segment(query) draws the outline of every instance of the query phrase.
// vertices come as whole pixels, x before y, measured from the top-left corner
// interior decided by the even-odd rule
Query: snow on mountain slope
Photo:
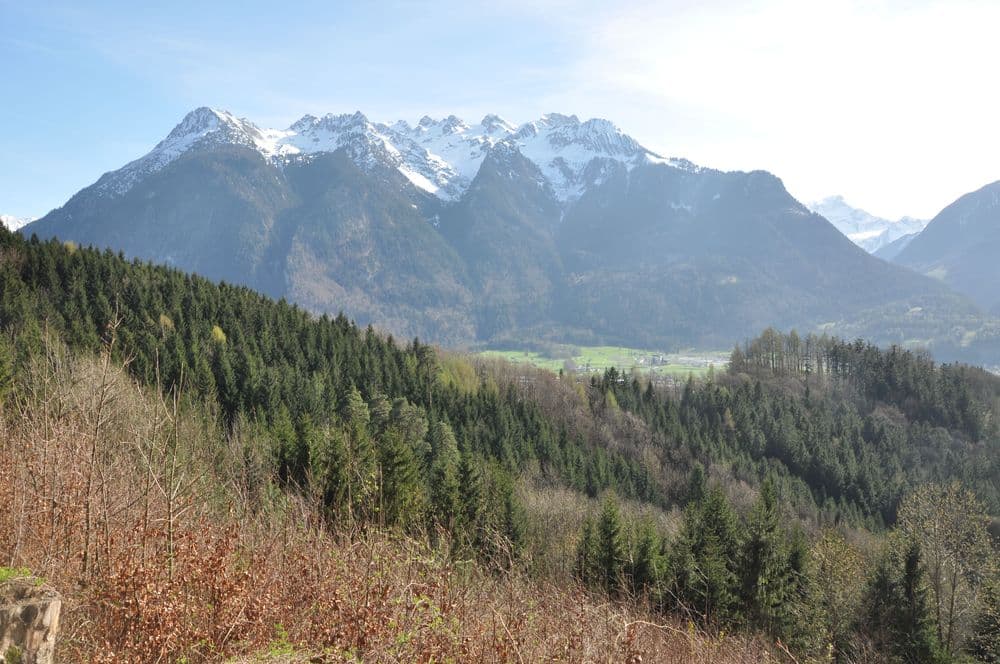
[[[852,207],[840,196],[831,196],[820,201],[807,204],[809,209],[830,221],[834,226],[855,243],[870,253],[875,252],[904,236],[919,233],[926,225],[928,221],[904,217],[895,221],[876,217],[863,210]]]
[[[664,163],[687,170],[698,168],[684,160],[665,159],[641,146],[610,122],[596,118],[582,122],[574,115],[551,114],[518,127],[495,115],[486,115],[479,124],[469,125],[453,115],[439,121],[426,116],[413,127],[403,120],[391,124],[373,123],[361,113],[315,117],[308,114],[284,130],[263,129],[228,112],[204,107],[191,111],[150,153],[114,172],[106,174],[95,185],[100,193],[113,196],[125,194],[138,180],[161,169],[192,148],[229,143],[255,149],[277,166],[316,154],[344,149],[361,168],[367,170],[381,164],[395,168],[416,186],[444,200],[456,200],[470,184],[488,152],[500,142],[515,148],[536,164],[549,181],[558,199],[564,203],[578,198],[589,183],[598,179],[608,161],[630,168],[642,163]]]
[[[29,217],[21,218],[10,215],[0,214],[0,223],[10,231],[16,231],[36,219],[35,217]]]

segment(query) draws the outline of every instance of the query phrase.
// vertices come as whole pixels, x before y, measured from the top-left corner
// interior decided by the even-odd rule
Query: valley
[[[602,373],[611,368],[616,368],[630,373],[634,371],[659,377],[683,380],[689,376],[704,377],[710,370],[723,370],[729,360],[730,352],[688,350],[670,353],[659,351],[610,346],[579,347],[568,345],[553,344],[538,350],[481,350],[478,355],[488,358],[501,358],[510,362],[527,364],[554,372],[579,373],[583,374]]]

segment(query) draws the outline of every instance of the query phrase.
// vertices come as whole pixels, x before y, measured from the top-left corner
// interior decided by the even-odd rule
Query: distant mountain
[[[809,209],[824,217],[853,242],[870,253],[875,253],[882,248],[904,236],[920,232],[928,222],[908,217],[904,217],[895,221],[876,217],[863,210],[851,206],[840,196],[833,196],[808,204]]]
[[[16,217],[12,215],[0,214],[0,223],[9,230],[14,231],[18,230],[28,224],[37,219],[36,217]]]
[[[890,261],[894,261],[901,251],[920,234],[916,232],[910,234],[904,235],[881,247],[874,251],[873,255],[884,260]]]
[[[245,284],[275,297],[286,297],[316,312],[343,312],[396,333],[452,344],[550,338],[579,343],[608,342],[665,348],[676,345],[726,346],[767,326],[831,329],[848,322],[853,332],[887,307],[902,317],[880,341],[928,338],[932,331],[977,316],[975,307],[938,282],[871,257],[790,196],[779,179],[763,171],[723,173],[649,151],[608,121],[553,114],[517,127],[492,114],[473,126],[453,117],[387,124],[370,122],[363,114],[307,116],[283,130],[264,129],[224,111],[201,108],[190,113],[150,153],[101,178],[29,228],[31,232],[124,251],[127,255],[175,265],[212,278]]]
[[[913,239],[895,258],[896,262],[936,278],[974,299],[980,306],[1000,314],[1000,188],[1000,180],[961,197],[938,214],[920,235]]]

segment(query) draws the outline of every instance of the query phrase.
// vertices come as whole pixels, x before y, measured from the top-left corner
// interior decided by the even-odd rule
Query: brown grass
[[[58,661],[131,662],[283,661],[446,662],[778,662],[762,641],[746,636],[713,636],[679,623],[665,623],[636,605],[611,604],[570,584],[538,581],[516,571],[485,570],[470,562],[450,561],[426,544],[390,532],[330,531],[307,500],[275,490],[250,433],[222,436],[209,413],[139,388],[107,358],[74,360],[56,349],[40,360],[0,408],[0,565],[27,566],[64,594],[63,628],[58,647]]]

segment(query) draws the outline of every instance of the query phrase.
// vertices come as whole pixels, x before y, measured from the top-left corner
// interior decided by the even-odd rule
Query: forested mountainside
[[[941,211],[924,230],[895,255],[893,261],[934,277],[972,298],[986,311],[1000,312],[1000,273],[995,258],[1000,250],[1000,182],[994,182],[961,197]]]
[[[183,555],[169,525],[196,505],[206,524],[273,515],[279,506],[303,499],[310,505],[308,526],[364,543],[362,533],[400,533],[454,560],[467,560],[565,583],[570,575],[598,592],[639,601],[662,620],[689,620],[705,629],[734,628],[807,656],[875,652],[951,657],[995,653],[996,607],[986,514],[997,514],[997,378],[973,368],[937,364],[910,351],[770,332],[734,351],[729,371],[672,390],[613,370],[589,380],[463,359],[415,341],[401,345],[344,318],[317,317],[250,291],[70,244],[42,242],[0,230],[0,399],[11,434],[0,467],[9,504],[26,504],[38,481],[36,466],[16,461],[20,454],[64,454],[44,442],[75,416],[91,424],[90,434],[67,438],[85,446],[73,466],[87,482],[58,482],[58,491],[80,490],[66,503],[0,518],[0,555],[15,564],[31,565],[22,528],[80,528],[46,569],[73,585],[83,580],[116,599],[146,574],[172,592],[195,592],[172,577],[174,561],[212,544],[193,524]],[[168,408],[147,435],[164,437],[162,476],[155,475],[140,432],[102,434],[108,400],[100,386],[89,399],[61,397],[51,372],[65,371],[99,354],[97,377],[119,364]],[[170,479],[166,523],[137,512],[134,527],[154,539],[163,570],[133,562],[112,568],[123,531],[138,483],[110,492],[107,478],[137,465],[148,489]],[[135,653],[172,652],[200,661],[266,641],[258,617],[236,611],[228,634],[199,634],[186,644],[131,641],[125,629],[114,643]],[[930,546],[928,516],[943,512],[963,534],[963,555],[946,558],[957,576],[945,581]],[[235,538],[211,563],[239,597],[252,597],[243,562],[260,546]],[[333,647],[368,653],[364,633],[332,633],[306,626],[284,641],[301,648]],[[162,624],[169,606],[149,595],[134,619],[87,595],[118,628],[140,618]],[[177,436],[178,407],[189,418],[185,436]],[[48,416],[35,439],[21,429]],[[447,639],[446,653],[462,658],[460,646]],[[81,653],[98,646],[80,635]],[[239,508],[208,509],[238,499]],[[94,581],[114,571],[116,583]],[[70,393],[83,377],[65,382]],[[424,639],[433,626],[415,628]]]
[[[637,347],[726,346],[769,325],[812,330],[823,324],[888,343],[960,340],[983,327],[981,311],[936,281],[872,258],[794,199],[776,176],[761,171],[725,173],[652,154],[609,122],[553,114],[516,129],[491,116],[472,128],[455,118],[411,126],[375,124],[362,115],[307,117],[284,131],[264,130],[224,112],[205,108],[191,112],[150,154],[105,176],[23,231],[125,253],[286,298],[315,313],[342,311],[360,324],[449,345],[550,340],[578,343],[614,342]]]

